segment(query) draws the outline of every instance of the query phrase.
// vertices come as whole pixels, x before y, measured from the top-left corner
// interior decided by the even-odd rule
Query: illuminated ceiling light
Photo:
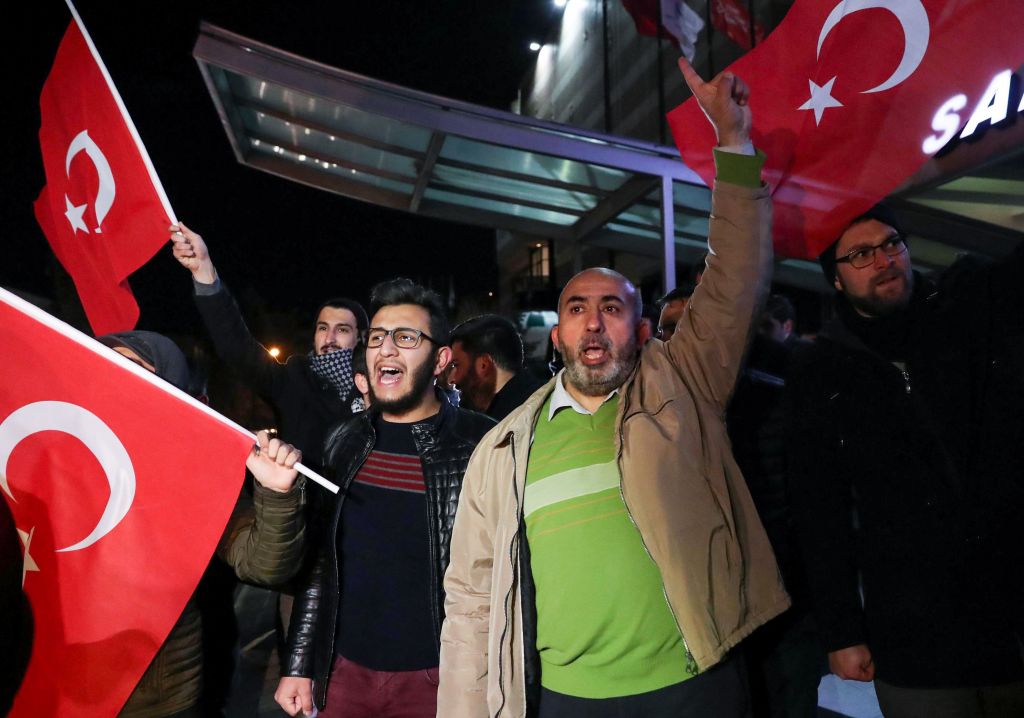
[[[299,154],[297,159],[301,162],[305,162],[307,158],[308,157],[304,154]]]
[[[304,134],[306,135],[310,135],[311,134],[311,130],[309,128],[305,128],[304,130]]]
[[[553,3],[556,8],[564,8],[566,5],[568,0],[554,0],[554,3]]]
[[[275,358],[279,357],[281,353],[281,349],[275,346],[268,347],[268,352],[271,356]]]
[[[333,142],[334,141],[336,140],[336,137],[332,135],[329,135],[329,140]]]
[[[260,140],[256,138],[252,138],[252,145],[255,147],[259,147],[261,143],[261,141]]]
[[[538,52],[541,48],[541,44],[535,41],[534,41],[529,44],[529,47],[530,51],[534,52]]]

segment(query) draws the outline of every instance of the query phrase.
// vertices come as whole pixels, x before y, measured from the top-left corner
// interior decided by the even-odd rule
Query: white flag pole
[[[162,205],[168,217],[172,224],[177,224],[177,220],[166,194],[148,153],[115,85],[82,20],[71,0],[65,1],[77,25],[83,36],[90,51],[102,74],[131,135],[135,142],[138,150]]]
[[[254,434],[173,385],[159,378],[154,374],[104,345],[5,289],[0,288],[0,301],[25,314],[51,329],[74,341],[85,348],[131,372],[161,390],[188,404],[255,442],[256,438]],[[333,493],[338,493],[339,487],[299,462],[295,467],[299,472]]]

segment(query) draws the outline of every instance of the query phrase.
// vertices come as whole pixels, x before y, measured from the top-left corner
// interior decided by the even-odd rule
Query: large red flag
[[[23,585],[35,619],[31,662],[11,715],[17,717],[100,718],[117,714],[181,612],[205,568],[236,500],[252,438],[196,401],[109,349],[0,289],[0,346],[4,347],[4,367],[0,375],[0,494],[11,510],[24,548]]]
[[[848,221],[894,190],[939,148],[924,141],[939,131],[937,113],[949,97],[964,93],[974,103],[997,103],[996,93],[986,91],[995,75],[1024,61],[1020,30],[1024,23],[1024,1],[1010,0],[797,0],[780,26],[762,44],[728,68],[750,84],[754,143],[768,154],[765,177],[774,190],[776,249],[785,256],[814,257],[835,238]],[[668,121],[685,162],[710,183],[714,173],[710,149],[716,144],[713,132],[693,98],[669,113]]]
[[[77,22],[72,21],[59,47],[55,62],[41,94],[41,125],[39,136],[47,184],[34,205],[36,218],[58,258],[73,280],[92,328],[97,335],[134,328],[140,312],[126,280],[129,275],[153,256],[166,240],[166,227],[174,219],[161,187],[154,180],[149,159],[105,69]]]

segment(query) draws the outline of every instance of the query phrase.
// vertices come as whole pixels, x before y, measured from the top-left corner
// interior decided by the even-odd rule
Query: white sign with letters
[[[960,113],[967,107],[969,98],[964,94],[957,94],[941,105],[933,118],[932,128],[937,133],[927,137],[922,144],[922,149],[925,154],[932,155],[939,151],[955,138],[966,139],[974,135],[984,125],[993,126],[1007,119],[1010,113],[1011,95],[1014,85],[1014,73],[1008,69],[1001,72],[994,77],[973,110],[967,121],[964,125]],[[1016,113],[1024,113],[1024,96],[1022,96],[1016,109]]]

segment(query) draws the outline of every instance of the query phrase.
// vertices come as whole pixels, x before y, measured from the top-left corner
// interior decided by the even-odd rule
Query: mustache
[[[902,276],[902,271],[895,267],[891,267],[876,277],[872,280],[872,287],[876,287],[882,282]]]
[[[577,352],[582,353],[587,349],[597,347],[609,352],[612,348],[612,342],[605,337],[597,336],[590,337],[585,337],[577,343]]]

